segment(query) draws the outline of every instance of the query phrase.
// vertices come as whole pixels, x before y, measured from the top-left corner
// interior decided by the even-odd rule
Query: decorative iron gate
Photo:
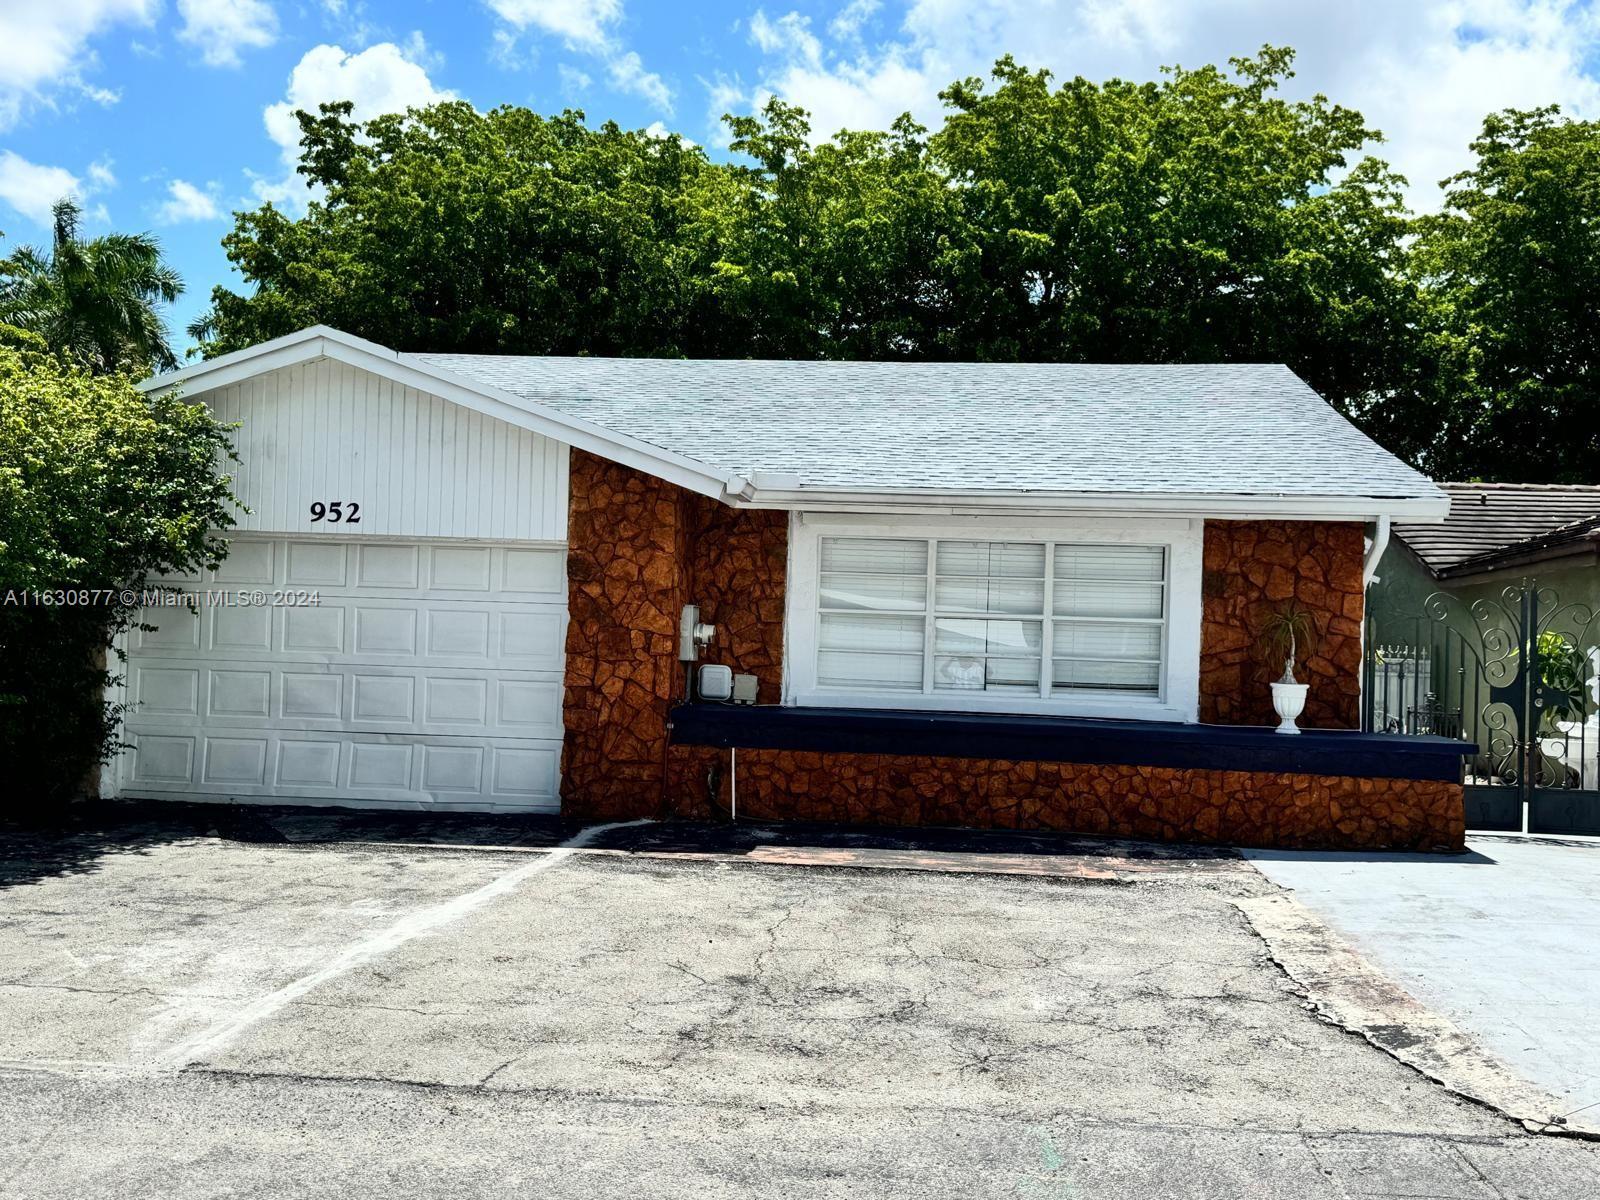
[[[1561,603],[1553,590],[1527,579],[1495,596],[1466,603],[1446,592],[1431,595],[1409,629],[1391,619],[1369,618],[1363,701],[1363,726],[1369,730],[1460,737],[1478,744],[1478,752],[1465,760],[1464,777],[1468,829],[1600,835],[1600,624],[1591,605]]]

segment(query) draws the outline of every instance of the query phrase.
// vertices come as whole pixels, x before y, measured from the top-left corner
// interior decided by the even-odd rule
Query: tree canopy
[[[309,209],[298,219],[271,205],[241,214],[224,243],[248,290],[215,289],[209,311],[191,330],[211,356],[321,321],[400,349],[662,356],[1192,362],[1283,361],[1395,451],[1428,468],[1466,475],[1600,478],[1596,459],[1517,441],[1527,412],[1590,413],[1597,179],[1594,129],[1543,113],[1493,116],[1476,146],[1478,166],[1454,181],[1446,215],[1417,221],[1403,208],[1403,180],[1371,152],[1381,139],[1356,112],[1319,96],[1293,102],[1280,95],[1293,52],[1267,46],[1230,67],[1170,68],[1157,82],[1067,80],[1001,58],[988,79],[963,79],[942,92],[948,118],[935,134],[903,116],[886,131],[844,131],[816,141],[803,110],[773,99],[757,115],[729,116],[730,162],[678,139],[508,106],[480,113],[461,101],[359,123],[346,102],[299,115]]]
[[[1444,476],[1474,472],[1490,479],[1555,483],[1600,483],[1600,123],[1562,120],[1554,107],[1492,114],[1472,146],[1476,165],[1448,180],[1445,211],[1419,219],[1411,267],[1428,302],[1426,328],[1431,375],[1422,381],[1434,435],[1413,455]]]
[[[177,273],[164,261],[158,240],[146,233],[112,233],[86,240],[79,235],[81,209],[67,197],[53,205],[53,241],[48,251],[24,246],[0,264],[0,321],[38,335],[49,348],[100,374],[129,369],[143,373],[177,366],[158,305],[173,303],[184,289]]]

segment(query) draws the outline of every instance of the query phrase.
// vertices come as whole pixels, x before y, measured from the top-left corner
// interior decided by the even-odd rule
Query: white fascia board
[[[729,501],[740,507],[818,511],[979,515],[1005,513],[1071,514],[1140,513],[1204,516],[1229,519],[1291,519],[1369,521],[1384,516],[1437,521],[1448,515],[1448,497],[1410,497],[1238,494],[1023,493],[784,490],[753,489]]]
[[[664,449],[462,377],[374,343],[322,326],[316,326],[164,375],[153,377],[138,385],[150,395],[181,387],[190,396],[220,388],[278,369],[326,359],[341,362],[561,442],[642,471],[689,490],[723,501],[749,487],[743,478]]]
[[[325,355],[325,344],[335,332],[319,325],[166,373],[153,376],[137,384],[138,389],[152,395],[159,395],[175,389],[206,391],[224,387],[267,372],[320,359]]]

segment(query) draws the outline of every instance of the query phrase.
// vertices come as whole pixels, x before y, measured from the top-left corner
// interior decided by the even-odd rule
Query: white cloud
[[[281,208],[290,208],[304,204],[308,190],[301,179],[292,174],[276,177],[261,174],[246,168],[244,174],[250,182],[250,195],[257,204],[272,203]]]
[[[528,31],[561,38],[569,49],[591,54],[603,61],[611,87],[616,91],[637,95],[670,116],[673,110],[673,91],[658,73],[646,70],[638,52],[625,49],[613,30],[623,17],[623,0],[482,0],[504,24],[494,32],[491,59],[506,67],[518,65],[517,38]],[[563,67],[563,85],[570,83]],[[567,87],[568,92],[583,90]]]
[[[120,23],[149,24],[159,9],[161,0],[8,0],[0,6],[0,130],[13,125],[29,102],[48,102],[57,89],[79,90],[101,104],[115,101],[117,94],[109,89],[91,87],[83,81],[83,73],[94,61],[87,47],[90,39]]]
[[[659,74],[645,70],[637,52],[629,51],[612,58],[608,63],[608,76],[612,85],[616,90],[640,96],[668,115],[672,114],[673,108],[671,91]]]
[[[109,159],[93,162],[87,169],[88,176],[95,190],[108,190],[116,186],[117,181],[112,169],[112,163]]]
[[[0,151],[0,198],[21,215],[41,225],[50,225],[52,206],[65,196],[82,194],[80,179],[65,168],[34,163],[9,150]]]
[[[348,100],[353,103],[352,119],[359,121],[457,98],[453,91],[435,87],[423,62],[435,62],[420,34],[413,34],[403,47],[387,41],[353,54],[336,45],[325,44],[309,49],[292,70],[284,100],[267,106],[262,115],[268,135],[278,145],[287,173],[281,180],[252,175],[252,194],[259,200],[292,204],[304,202],[308,191],[292,171],[299,158],[300,127],[294,113],[301,110],[315,114],[321,103]]]
[[[758,10],[751,20],[751,38],[767,56],[756,85],[742,94],[752,107],[774,93],[810,109],[819,135],[844,127],[880,128],[906,109],[931,126],[943,118],[937,92],[953,80],[986,72],[996,57],[1010,51],[1025,65],[1051,69],[1058,77],[1155,79],[1162,64],[1224,64],[1229,56],[1251,53],[1264,42],[1296,47],[1298,76],[1284,90],[1295,98],[1318,91],[1360,112],[1389,139],[1378,151],[1411,179],[1411,204],[1431,208],[1438,204],[1437,180],[1468,163],[1467,145],[1491,110],[1558,102],[1573,116],[1600,117],[1600,89],[1591,66],[1600,54],[1600,7],[1577,0],[1347,0],[1343,4],[1302,5],[1263,0],[912,0],[892,40],[863,47],[854,2],[838,12],[823,42],[795,12],[771,20]]]
[[[157,220],[165,225],[191,221],[214,220],[222,214],[217,201],[219,185],[212,183],[203,189],[182,179],[175,179],[168,184],[168,199],[157,208]]]
[[[756,107],[755,94],[745,86],[741,78],[718,72],[711,78],[700,77],[699,81],[707,94],[708,143],[725,149],[731,140],[731,135],[721,118],[726,114],[737,115],[751,111]]]
[[[380,25],[370,19],[364,0],[319,0],[325,26],[336,31],[340,40],[362,48],[384,34]]]
[[[881,7],[879,0],[853,0],[838,12],[829,23],[828,28],[831,35],[837,40],[849,40],[859,38],[861,30],[866,23]]]
[[[488,7],[502,20],[519,31],[536,29],[544,33],[561,37],[573,46],[599,52],[609,47],[610,28],[621,19],[622,0],[484,0]]]
[[[779,18],[776,22],[769,20],[764,11],[758,9],[750,21],[750,40],[765,53],[782,55],[813,70],[820,68],[822,60],[822,47],[820,41],[810,31],[810,19],[792,11]]]
[[[281,148],[285,163],[292,164],[298,160],[300,132],[294,113],[299,110],[315,113],[320,103],[347,100],[354,102],[352,118],[358,121],[456,98],[455,92],[434,87],[426,69],[415,58],[417,42],[404,47],[385,41],[352,55],[336,45],[319,45],[307,52],[291,72],[285,99],[266,108],[263,117],[268,134]]]
[[[266,0],[178,0],[177,7],[185,22],[177,35],[180,40],[197,47],[206,65],[233,67],[240,66],[240,50],[265,48],[276,40],[278,27],[276,12]]]
[[[658,120],[653,122],[643,130],[645,136],[660,140],[665,140],[676,137],[679,144],[686,149],[692,148],[697,144],[686,137],[674,134],[663,122]]]
[[[565,63],[557,65],[558,76],[563,94],[569,98],[580,96],[589,89],[593,82],[592,77],[582,70]]]

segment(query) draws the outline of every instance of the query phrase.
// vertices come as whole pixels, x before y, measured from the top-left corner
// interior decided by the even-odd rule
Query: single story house
[[[153,379],[147,390],[176,388],[237,425],[237,490],[246,506],[226,563],[200,586],[226,592],[198,610],[162,609],[127,644],[128,752],[106,773],[105,790],[131,796],[555,812],[583,819],[682,815],[1025,828],[1261,845],[1456,848],[1462,844],[1461,743],[1358,733],[1364,588],[1391,521],[1442,519],[1447,495],[1363,435],[1282,365],[1066,365],[634,360],[401,353],[319,326]],[[1311,687],[1299,738],[1272,733],[1271,667],[1254,652],[1261,615],[1290,598],[1313,613],[1321,636],[1299,668]],[[679,646],[685,605],[716,630],[701,659],[755,678],[754,705],[698,702]]]

